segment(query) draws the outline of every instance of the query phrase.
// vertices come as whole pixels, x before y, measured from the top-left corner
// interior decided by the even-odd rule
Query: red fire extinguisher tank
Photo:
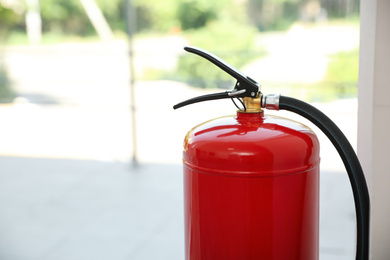
[[[319,143],[315,134],[307,127],[295,121],[275,116],[265,116],[263,112],[255,113],[244,113],[238,112],[236,116],[221,117],[196,126],[185,136],[183,158],[184,166],[185,234],[185,260],[242,260],[261,259],[284,260],[289,259],[314,260],[319,258],[319,243],[318,239],[319,225]]]

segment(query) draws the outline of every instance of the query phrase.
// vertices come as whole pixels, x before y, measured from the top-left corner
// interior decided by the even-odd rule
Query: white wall
[[[371,199],[371,259],[380,260],[386,260],[390,259],[390,101],[390,5],[390,1],[386,0],[361,0],[360,15],[361,28],[360,43],[360,56],[358,94],[359,101],[358,116],[358,155],[361,161],[367,180],[369,187]]]

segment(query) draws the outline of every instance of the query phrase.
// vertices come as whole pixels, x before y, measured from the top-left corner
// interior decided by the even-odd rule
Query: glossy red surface
[[[185,223],[185,247],[187,260],[275,259],[318,259],[319,177],[319,145],[315,134],[307,127],[291,120],[270,116],[266,116],[262,113],[254,114],[237,113],[237,116],[224,117],[206,122],[192,129],[185,138],[183,155],[184,169]]]

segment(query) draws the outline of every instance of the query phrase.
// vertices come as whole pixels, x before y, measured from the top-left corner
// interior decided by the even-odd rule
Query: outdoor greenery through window
[[[342,97],[355,97],[357,92],[359,25],[359,0],[334,1],[330,0],[168,0],[161,1],[149,0],[132,0],[136,16],[135,54],[138,80],[168,80],[184,82],[193,87],[231,89],[234,83],[230,77],[207,62],[194,55],[172,50],[172,47],[163,45],[166,39],[202,48],[214,53],[271,89],[288,94],[292,92],[298,93],[307,100],[324,101]],[[11,46],[29,44],[31,40],[26,33],[26,22],[31,12],[40,16],[42,36],[39,40],[40,44],[54,44],[59,42],[88,41],[99,41],[98,33],[89,15],[87,2],[93,2],[101,11],[116,40],[126,40],[126,0],[96,0],[92,1],[66,0],[32,0],[26,1],[16,0],[10,1],[0,0],[0,35],[3,43]],[[0,94],[3,99],[12,96],[11,82],[8,78],[6,65],[0,62]],[[158,65],[161,59],[170,59],[165,65]],[[141,48],[148,44],[148,40],[153,43],[149,49]],[[151,61],[151,55],[155,60]]]

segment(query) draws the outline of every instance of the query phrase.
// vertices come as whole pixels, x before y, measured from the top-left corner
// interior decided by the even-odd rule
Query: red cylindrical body
[[[239,113],[235,116],[221,117],[201,124],[192,129],[185,138],[183,157],[184,166],[185,248],[185,260],[242,260],[261,259],[284,260],[288,259],[311,260],[318,259],[319,255],[319,142],[314,133],[307,127],[294,121],[274,116],[266,116],[262,113]]]

